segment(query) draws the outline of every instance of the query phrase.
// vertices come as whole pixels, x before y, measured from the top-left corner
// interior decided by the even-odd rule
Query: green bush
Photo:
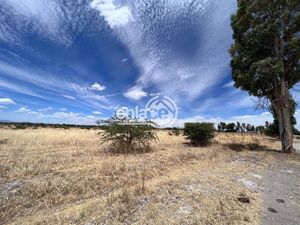
[[[186,123],[184,126],[184,134],[186,137],[186,138],[190,140],[192,144],[198,146],[200,145],[201,146],[209,144],[214,137],[214,131],[215,133],[214,125],[211,123]]]
[[[111,120],[102,121],[103,126],[102,139],[104,142],[108,142],[111,144],[109,150],[114,153],[120,153],[124,154],[133,153],[141,153],[146,152],[150,150],[150,143],[158,139],[154,129],[154,124],[151,122],[145,122],[129,121],[120,120],[116,118],[109,119]]]

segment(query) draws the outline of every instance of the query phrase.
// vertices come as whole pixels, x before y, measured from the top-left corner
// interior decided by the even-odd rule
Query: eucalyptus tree
[[[233,72],[233,79],[235,82],[235,86],[249,92],[250,95],[268,99],[275,111],[279,124],[279,130],[282,146],[282,150],[287,153],[294,153],[293,140],[291,107],[289,99],[290,95],[289,91],[300,79],[300,0],[238,0],[238,9],[235,15],[232,16],[232,23],[234,43],[230,50],[232,58],[231,64]]]

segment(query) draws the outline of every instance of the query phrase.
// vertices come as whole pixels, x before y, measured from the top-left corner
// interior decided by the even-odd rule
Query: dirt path
[[[282,157],[278,157],[277,163],[272,166],[264,175],[264,186],[265,186],[263,194],[263,212],[262,225],[300,225],[300,215],[300,164],[294,163],[284,159]],[[299,158],[299,152],[296,157]]]
[[[294,148],[295,148],[297,153],[300,154],[300,141],[299,140],[295,140],[294,143]]]

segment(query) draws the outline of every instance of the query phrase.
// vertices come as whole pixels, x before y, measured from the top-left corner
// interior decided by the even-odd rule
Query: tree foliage
[[[193,145],[199,145],[201,146],[209,144],[210,142],[214,137],[214,131],[215,133],[214,125],[211,123],[186,123],[184,126],[184,134],[186,137],[186,138],[190,140]]]
[[[119,119],[116,117],[106,120],[97,122],[103,125],[102,140],[105,142],[111,143],[110,150],[116,153],[122,153],[126,154],[128,153],[137,152],[141,153],[150,150],[150,143],[157,140],[158,138],[155,131],[154,123],[150,121],[140,122],[136,120],[126,119]]]
[[[287,152],[293,151],[292,142],[293,142],[289,98],[289,89],[293,87],[296,83],[300,81],[300,7],[299,0],[280,0],[276,1],[264,0],[238,0],[238,10],[236,14],[232,16],[233,37],[235,41],[230,50],[232,58],[233,79],[235,82],[235,86],[247,91],[252,95],[262,98],[267,98],[271,103],[275,110],[279,123],[279,131],[283,150]]]
[[[300,80],[300,65],[299,61],[300,55],[300,7],[299,0],[280,0],[276,1],[264,0],[238,0],[238,11],[236,15],[232,16],[232,26],[234,33],[233,37],[235,42],[230,51],[232,58],[233,78],[235,82],[235,86],[246,90],[255,96],[262,97],[268,96],[273,97],[276,91],[280,90],[280,81],[284,75],[289,89]],[[278,42],[283,42],[282,45]]]

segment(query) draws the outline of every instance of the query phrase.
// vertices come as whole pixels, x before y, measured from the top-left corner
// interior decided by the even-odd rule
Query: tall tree
[[[289,91],[296,83],[300,81],[300,4],[299,0],[238,0],[238,9],[236,14],[232,16],[233,37],[235,42],[230,49],[232,60],[231,64],[233,71],[233,79],[235,82],[235,86],[247,91],[252,95],[262,98],[267,98],[275,110],[279,125],[279,132],[282,144],[282,150],[287,153],[294,153],[291,116],[291,107],[289,99]]]

